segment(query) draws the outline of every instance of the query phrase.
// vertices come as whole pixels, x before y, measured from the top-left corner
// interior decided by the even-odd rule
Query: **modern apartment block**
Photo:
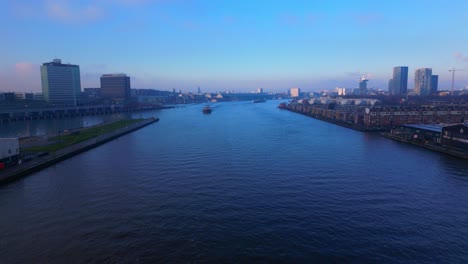
[[[426,96],[430,94],[431,92],[431,85],[432,69],[430,68],[419,68],[421,69],[416,69],[415,73],[414,82],[414,89],[415,93],[422,96]]]
[[[76,105],[81,92],[80,70],[78,65],[66,64],[62,64],[61,59],[55,59],[51,62],[44,63],[40,68],[41,72],[42,89],[44,100],[50,103]]]
[[[432,75],[431,78],[431,89],[430,93],[432,94],[436,94],[438,90],[438,75]]]
[[[389,87],[388,87],[390,96],[391,95],[404,96],[407,94],[408,72],[408,67],[406,66],[398,66],[393,68],[393,77],[389,82]]]

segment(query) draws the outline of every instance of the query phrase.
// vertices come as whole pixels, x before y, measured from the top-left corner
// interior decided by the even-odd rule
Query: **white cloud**
[[[44,2],[44,5],[46,13],[50,18],[63,22],[72,23],[83,23],[92,22],[102,18],[104,14],[103,10],[99,6],[94,4],[90,4],[83,6],[77,4],[67,0],[49,0]]]
[[[455,51],[454,56],[458,61],[467,62],[468,62],[468,56],[464,56],[461,52],[456,52]]]
[[[40,69],[40,65],[28,62],[19,62],[17,63],[6,67],[0,70],[0,91],[28,92],[38,92],[41,90]]]

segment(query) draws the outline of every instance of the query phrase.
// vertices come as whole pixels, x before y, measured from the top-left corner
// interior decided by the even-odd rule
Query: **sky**
[[[198,86],[204,91],[251,91],[261,87],[270,92],[285,91],[291,87],[299,87],[305,91],[316,91],[340,87],[357,88],[359,78],[364,75],[370,79],[368,87],[386,89],[394,66],[409,66],[409,87],[413,88],[415,68],[433,68],[433,74],[439,74],[439,89],[451,88],[451,68],[468,69],[468,0],[443,1],[419,0],[368,1],[296,0],[93,0],[0,0],[0,91],[41,92],[40,65],[55,58],[80,66],[82,88],[99,87],[99,76],[108,73],[125,73],[131,76],[132,88],[148,88],[166,90],[196,91]],[[468,87],[468,71],[458,71],[456,75],[456,88]]]

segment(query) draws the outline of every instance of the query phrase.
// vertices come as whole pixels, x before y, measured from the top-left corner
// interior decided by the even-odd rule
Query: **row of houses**
[[[291,110],[305,114],[317,118],[345,124],[350,124],[364,130],[389,130],[394,127],[406,124],[435,124],[444,123],[449,124],[462,123],[468,120],[468,105],[462,105],[413,106],[369,106],[342,104],[310,104],[308,101],[290,103],[287,107]]]

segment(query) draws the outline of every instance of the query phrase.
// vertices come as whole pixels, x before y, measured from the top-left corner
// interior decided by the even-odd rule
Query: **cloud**
[[[0,91],[27,92],[40,92],[41,88],[40,69],[40,65],[28,62],[19,62],[12,65],[10,65],[1,69],[0,70]]]
[[[26,74],[30,73],[34,70],[38,70],[38,65],[32,63],[26,62],[19,62],[15,64],[15,73],[20,74]]]
[[[72,4],[72,1],[64,0],[49,0],[44,3],[45,7],[46,14],[51,18],[62,22],[73,23],[85,23],[94,21],[98,20],[103,17],[104,13],[102,9],[98,6],[94,4],[90,4],[83,6],[76,4]]]
[[[464,62],[468,62],[468,56],[464,56],[461,52],[456,52],[455,51],[454,56],[458,61]]]

